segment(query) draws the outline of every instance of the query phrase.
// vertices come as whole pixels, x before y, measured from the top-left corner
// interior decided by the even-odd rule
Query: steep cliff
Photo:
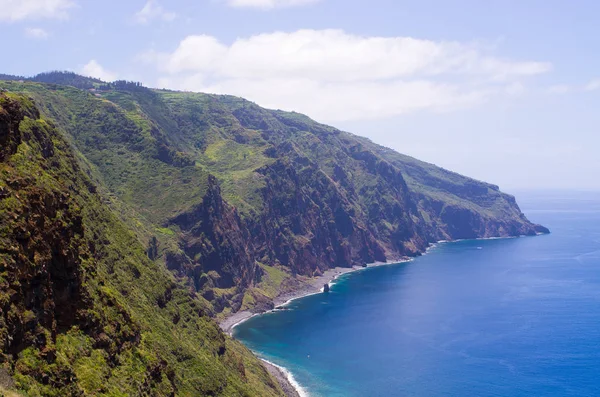
[[[530,223],[520,210],[514,198],[499,191],[498,187],[468,178],[400,154],[365,139],[316,122],[301,114],[263,109],[248,101],[235,97],[153,90],[135,85],[109,85],[87,80],[94,92],[61,85],[11,82],[0,83],[0,87],[29,94],[40,107],[44,115],[59,125],[80,155],[82,164],[121,219],[131,225],[139,241],[148,242],[147,250],[151,259],[171,270],[192,292],[201,294],[209,303],[211,315],[226,314],[246,306],[247,291],[256,289],[271,269],[284,269],[290,279],[296,275],[311,276],[333,266],[348,266],[418,255],[436,240],[527,235],[548,232],[544,227]]]
[[[213,302],[217,311],[222,311],[225,306],[232,305],[235,312],[241,305],[244,291],[260,279],[261,271],[256,263],[250,234],[234,208],[224,201],[216,179],[210,175],[206,193],[201,203],[169,220],[168,224],[177,226],[180,231],[181,246],[185,255],[182,263],[174,259],[167,258],[168,268],[192,279],[196,291],[200,291],[205,298]],[[215,288],[228,291],[215,295]]]
[[[32,395],[61,396],[99,395],[149,395],[158,396],[191,395],[273,396],[282,395],[281,389],[253,355],[242,346],[224,335],[209,316],[211,305],[184,285],[178,283],[166,269],[149,260],[145,249],[134,232],[106,205],[95,184],[82,169],[80,163],[53,123],[42,116],[29,98],[0,92],[0,252],[0,389],[15,388]]]

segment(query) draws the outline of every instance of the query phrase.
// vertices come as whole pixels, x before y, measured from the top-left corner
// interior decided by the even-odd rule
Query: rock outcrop
[[[22,82],[0,82],[0,109],[0,379],[2,385],[12,385],[34,395],[281,395],[281,389],[246,348],[225,337],[211,317],[246,309],[271,310],[273,297],[334,266],[352,266],[419,255],[436,240],[547,234],[547,228],[530,223],[512,196],[502,193],[497,186],[477,181],[403,155],[362,138],[316,122],[301,114],[263,109],[241,98],[151,90],[128,82],[105,83],[69,73],[43,75],[43,81],[76,86]]]
[[[420,255],[432,243],[439,240],[526,235],[549,232],[546,228],[529,222],[512,196],[502,193],[497,186],[474,180],[403,155],[362,138],[316,122],[300,114],[264,109],[240,98],[212,95],[158,91],[136,86],[128,90],[128,85],[108,86],[97,96],[68,86],[54,91],[51,86],[5,83],[6,88],[34,92],[49,116],[62,126],[84,158],[95,168],[89,173],[114,196],[114,202],[137,221],[149,257],[174,272],[180,280],[213,304],[212,313],[239,309],[243,304],[245,292],[257,286],[263,278],[263,268],[258,264],[285,267],[292,277],[318,275],[335,266],[354,266]],[[259,294],[254,294],[250,301],[259,302]],[[63,108],[53,105],[58,102],[67,105]]]
[[[95,185],[82,169],[78,160],[53,123],[41,116],[28,97],[0,94],[0,208],[0,387],[18,389],[29,395],[83,396],[88,395],[255,395],[278,396],[284,393],[249,351],[225,336],[208,316],[210,308],[206,301],[175,282],[167,270],[150,261],[149,256],[155,256],[159,246],[157,239],[150,239],[150,250],[136,236],[102,200]],[[213,185],[214,201],[206,204],[216,212],[201,213],[204,220],[210,221],[215,235],[230,242],[237,238],[219,230],[219,219],[226,223],[233,210],[218,200],[218,186]],[[224,244],[224,250],[230,254],[238,249]]]

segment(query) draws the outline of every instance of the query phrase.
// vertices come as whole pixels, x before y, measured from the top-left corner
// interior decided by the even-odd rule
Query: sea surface
[[[333,286],[330,293],[313,295],[291,302],[290,309],[252,318],[234,329],[234,336],[262,357],[289,370],[306,395],[313,396],[600,396],[600,194],[545,193],[517,195],[522,209],[530,219],[551,228],[551,235],[510,239],[465,241],[439,244],[427,254],[411,262],[368,269],[342,276]]]

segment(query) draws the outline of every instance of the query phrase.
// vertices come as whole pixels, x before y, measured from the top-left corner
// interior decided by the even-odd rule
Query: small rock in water
[[[325,292],[325,293],[329,292],[330,288],[328,283],[325,283],[323,288],[323,292]]]

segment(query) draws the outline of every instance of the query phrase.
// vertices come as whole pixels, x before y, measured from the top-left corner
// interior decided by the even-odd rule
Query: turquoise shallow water
[[[373,268],[343,276],[328,294],[315,295],[291,302],[289,310],[256,317],[235,328],[234,335],[261,356],[290,370],[309,396],[600,396],[600,198],[593,195],[554,195],[528,196],[520,201],[529,218],[550,227],[552,235],[500,240],[468,241],[440,244],[426,255],[408,263]]]

